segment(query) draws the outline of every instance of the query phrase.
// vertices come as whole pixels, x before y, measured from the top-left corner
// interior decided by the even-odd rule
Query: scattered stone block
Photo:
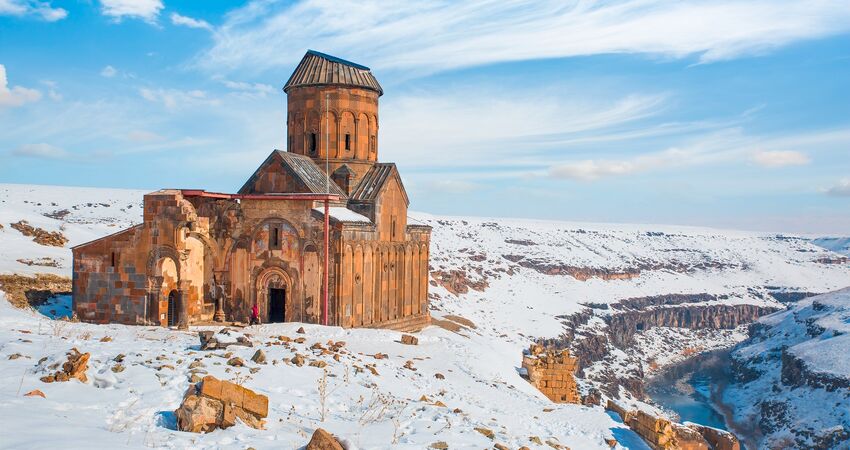
[[[476,427],[473,429],[486,437],[490,439],[494,439],[495,435],[495,433],[491,430],[487,428],[480,427]]]
[[[37,389],[28,392],[24,394],[24,396],[31,397],[36,396],[44,398],[46,398],[45,394],[41,391]]]
[[[419,339],[414,336],[407,334],[403,334],[401,338],[401,343],[405,344],[406,345],[418,345],[418,340]]]
[[[258,349],[252,357],[251,359],[254,363],[261,364],[266,364],[266,356],[264,352],[260,349]]]
[[[177,419],[178,427],[181,431],[200,432],[209,432],[219,428],[227,428],[234,425],[238,419],[253,428],[262,429],[264,425],[263,419],[268,416],[268,398],[251,390],[227,381],[219,380],[211,376],[205,376],[200,383],[194,385],[188,389],[180,406],[175,412]]]
[[[336,438],[322,428],[315,429],[315,431],[306,447],[306,450],[343,450],[342,446]]]

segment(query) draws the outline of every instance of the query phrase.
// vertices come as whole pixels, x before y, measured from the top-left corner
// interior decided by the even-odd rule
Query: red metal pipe
[[[319,201],[338,201],[342,199],[338,194],[324,194],[302,193],[246,194],[233,194],[209,192],[202,190],[192,190],[186,189],[180,192],[185,197],[203,197],[208,198],[231,199],[266,200],[296,200]]]
[[[327,199],[324,202],[324,291],[323,295],[324,305],[324,325],[328,325],[329,313],[329,203]]]

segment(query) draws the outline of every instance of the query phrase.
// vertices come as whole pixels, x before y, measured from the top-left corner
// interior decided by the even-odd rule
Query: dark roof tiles
[[[377,80],[372,74],[369,68],[343,59],[311,50],[309,49],[283,88],[285,92],[294,87],[324,85],[338,85],[358,87],[374,90],[380,95],[384,93]]]

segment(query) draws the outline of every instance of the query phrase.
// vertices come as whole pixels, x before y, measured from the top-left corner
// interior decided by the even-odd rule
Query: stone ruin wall
[[[609,399],[606,408],[618,414],[625,424],[636,433],[654,450],[740,450],[741,446],[737,438],[731,433],[718,429],[690,423],[685,425],[638,410],[631,410]]]
[[[523,356],[522,367],[526,370],[529,381],[549,399],[557,403],[582,403],[574,375],[577,369],[577,359],[570,356],[568,350],[545,349],[541,346],[536,344],[531,346],[528,353]]]

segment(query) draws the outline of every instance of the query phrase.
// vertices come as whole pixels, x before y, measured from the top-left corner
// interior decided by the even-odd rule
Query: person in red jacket
[[[250,325],[258,324],[260,323],[259,316],[259,310],[258,306],[255,302],[252,308],[252,312],[250,321]]]

